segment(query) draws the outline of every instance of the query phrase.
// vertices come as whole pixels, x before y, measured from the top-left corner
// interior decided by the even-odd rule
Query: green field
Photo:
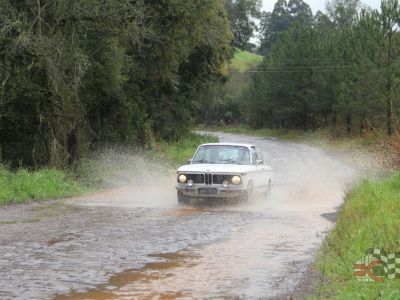
[[[240,50],[236,50],[234,56],[234,57],[231,62],[230,67],[233,69],[241,71],[239,72],[244,72],[250,68],[254,68],[255,67],[262,62],[263,58],[262,56],[258,55],[245,51]]]
[[[323,246],[317,264],[324,277],[324,283],[321,290],[321,294],[317,295],[311,299],[329,298],[338,299],[400,299],[400,280],[387,280],[383,283],[359,283],[353,274],[353,266],[364,254],[365,250],[372,248],[384,248],[391,253],[400,251],[400,172],[389,178],[378,181],[364,181],[350,192],[340,213],[336,227],[328,236]]]

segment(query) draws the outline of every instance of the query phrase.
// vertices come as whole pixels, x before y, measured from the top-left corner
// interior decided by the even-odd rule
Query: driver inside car
[[[241,149],[238,155],[237,162],[237,163],[241,165],[245,165],[249,164],[249,157],[250,159],[249,152],[245,149]]]

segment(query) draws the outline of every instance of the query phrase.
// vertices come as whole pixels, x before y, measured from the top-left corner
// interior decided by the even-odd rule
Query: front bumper
[[[208,198],[220,198],[241,197],[246,194],[246,188],[242,186],[229,186],[225,188],[221,185],[197,185],[190,187],[186,185],[182,185],[178,184],[176,187],[177,191],[183,193],[183,194],[191,197]],[[203,194],[199,193],[199,189],[216,189],[216,194]]]

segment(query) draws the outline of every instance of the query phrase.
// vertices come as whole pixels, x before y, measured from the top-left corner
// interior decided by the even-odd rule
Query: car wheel
[[[249,181],[248,186],[247,184],[247,188],[244,198],[245,202],[249,204],[252,202],[253,198],[253,185],[252,181]]]
[[[178,203],[183,206],[185,206],[189,204],[190,203],[190,199],[189,196],[188,196],[181,192],[178,192],[177,195]]]

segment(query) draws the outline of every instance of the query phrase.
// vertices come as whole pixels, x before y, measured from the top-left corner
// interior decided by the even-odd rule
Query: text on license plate
[[[198,190],[198,194],[207,195],[212,195],[217,194],[217,189],[213,188],[199,188]]]

